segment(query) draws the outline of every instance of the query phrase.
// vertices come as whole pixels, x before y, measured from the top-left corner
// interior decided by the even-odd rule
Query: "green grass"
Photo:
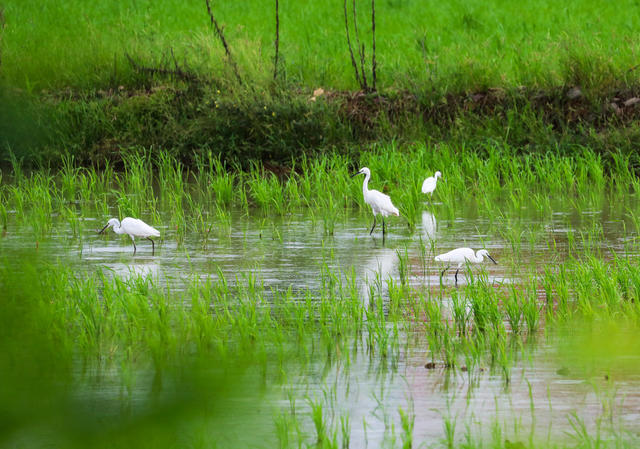
[[[582,2],[579,8],[567,0],[535,2],[513,5],[497,0],[479,5],[469,1],[447,4],[387,0],[377,4],[377,56],[379,97],[353,95],[357,87],[346,45],[341,5],[328,2],[281,5],[280,76],[275,84],[272,79],[274,20],[272,6],[259,2],[214,4],[215,17],[222,23],[243,81],[238,83],[210,26],[204,3],[109,1],[91,5],[75,0],[47,2],[5,0],[1,5],[6,23],[0,38],[0,162],[6,162],[12,153],[38,166],[60,166],[70,154],[83,165],[111,163],[122,164],[121,153],[130,147],[166,148],[191,167],[208,152],[247,169],[254,160],[289,166],[307,157],[335,150],[355,160],[359,152],[379,142],[405,145],[420,142],[444,142],[452,146],[465,146],[481,153],[486,145],[506,145],[520,152],[570,154],[575,147],[587,146],[599,154],[633,153],[639,140],[636,110],[624,102],[638,94],[637,46],[633,25],[640,12],[631,0],[608,7],[596,1]],[[124,55],[129,55],[145,66],[192,71],[199,81],[137,71]],[[370,30],[366,25],[370,4],[358,4],[359,32],[370,56]],[[579,86],[583,97],[572,100],[567,97],[568,88]],[[328,94],[311,101],[312,90],[322,86]]]
[[[305,159],[290,172],[280,175],[267,171],[261,163],[254,163],[247,172],[227,164],[210,153],[200,158],[194,168],[187,168],[167,151],[133,150],[121,153],[124,164],[121,170],[84,168],[67,158],[63,170],[25,171],[16,160],[11,172],[3,172],[0,196],[3,200],[0,218],[4,230],[30,229],[37,241],[62,231],[56,224],[60,217],[54,211],[62,211],[61,216],[71,225],[73,235],[79,238],[85,225],[78,221],[78,216],[94,216],[104,222],[112,216],[136,216],[152,224],[163,223],[176,232],[174,237],[181,243],[186,234],[192,232],[206,240],[211,232],[228,232],[232,210],[260,216],[266,223],[274,217],[303,211],[323,227],[325,235],[333,235],[337,221],[354,213],[370,218],[370,209],[361,196],[362,180],[349,177],[361,167],[368,166],[372,172],[370,187],[388,194],[400,211],[400,218],[389,219],[392,225],[414,232],[420,221],[426,198],[419,190],[423,179],[437,169],[445,173],[432,199],[443,204],[437,208],[440,216],[454,217],[472,201],[474,209],[488,217],[501,235],[511,246],[511,257],[517,262],[523,249],[534,247],[543,231],[524,224],[523,217],[550,218],[555,208],[552,198],[562,198],[578,210],[602,208],[605,195],[625,210],[634,211],[634,206],[627,192],[637,192],[640,188],[631,159],[621,154],[613,154],[605,158],[586,148],[576,149],[573,156],[561,156],[551,152],[539,155],[513,156],[513,149],[499,146],[485,147],[483,156],[474,150],[460,149],[444,145],[432,146],[417,145],[409,149],[401,149],[389,144],[361,154],[359,162],[353,164],[348,157],[334,154]],[[597,227],[576,237],[585,247],[597,247],[602,229]],[[637,229],[638,223],[633,212],[625,222],[631,232]]]
[[[580,7],[569,1],[530,1],[519,5],[494,0],[482,4],[466,1],[451,3],[396,1],[376,2],[376,41],[379,87],[422,91],[436,90],[446,92],[524,85],[532,88],[571,85],[589,88],[636,82],[637,46],[633,25],[640,17],[640,10],[632,0],[605,6],[596,1],[581,2]],[[164,60],[172,66],[171,49],[180,65],[225,85],[232,79],[221,46],[210,27],[204,2],[107,1],[99,4],[88,4],[75,0],[46,2],[4,0],[6,27],[2,36],[2,78],[11,85],[35,92],[45,89],[71,87],[110,87],[137,79],[125,57],[126,52],[150,65],[158,65]],[[323,1],[310,4],[281,4],[281,76],[292,82],[311,88],[354,89],[356,85],[345,40],[342,4]],[[252,1],[242,3],[213,3],[214,14],[222,25],[245,82],[263,87],[268,84],[273,72],[274,5]],[[370,4],[358,3],[358,25],[361,41],[366,45],[367,63],[371,53]]]

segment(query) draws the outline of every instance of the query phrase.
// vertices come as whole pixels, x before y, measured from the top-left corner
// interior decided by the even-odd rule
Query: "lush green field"
[[[594,0],[577,3],[569,0],[510,2],[504,0],[440,2],[389,0],[376,3],[376,52],[379,88],[450,92],[525,85],[532,88],[566,85],[601,88],[621,84],[636,84],[637,72],[631,69],[636,66],[639,47],[635,27],[640,18],[640,7],[631,0],[607,4]],[[135,77],[125,57],[127,53],[150,66],[170,58],[171,49],[181,67],[222,82],[234,79],[225,68],[224,52],[210,25],[204,0],[191,2],[134,0],[94,2],[59,0],[47,2],[3,0],[6,26],[2,35],[2,65],[0,75],[10,85],[37,92],[43,89],[74,87],[102,88],[131,82]],[[309,88],[352,89],[357,87],[346,42],[342,2],[317,1],[313,2],[281,2],[280,58],[282,78]],[[248,84],[263,86],[271,79],[273,69],[275,18],[275,2],[248,1],[244,2],[213,2],[214,15],[221,24],[244,79]],[[367,64],[371,53],[370,2],[357,2],[359,36],[366,47]],[[350,37],[355,40],[353,28]]]

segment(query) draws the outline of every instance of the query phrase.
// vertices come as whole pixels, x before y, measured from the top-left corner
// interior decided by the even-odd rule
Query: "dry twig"
[[[239,83],[242,83],[242,78],[241,78],[236,64],[231,54],[230,48],[225,38],[223,33],[223,29],[219,25],[213,14],[209,0],[205,0],[208,14],[210,18],[211,24],[220,40],[223,46],[229,62]]]

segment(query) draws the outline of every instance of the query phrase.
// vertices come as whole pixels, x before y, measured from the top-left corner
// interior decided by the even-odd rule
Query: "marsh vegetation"
[[[69,159],[61,172],[25,171],[18,165],[2,181],[3,367],[3,404],[13,423],[3,444],[10,446],[45,441],[66,445],[120,446],[161,446],[175,442],[192,447],[252,445],[267,447],[417,447],[425,444],[438,447],[633,447],[637,444],[638,330],[640,323],[640,265],[638,261],[638,182],[623,155],[608,167],[599,156],[586,148],[572,158],[553,155],[504,158],[496,147],[484,157],[443,148],[406,154],[389,147],[364,155],[361,162],[377,174],[371,183],[394,198],[402,217],[389,219],[387,241],[368,235],[370,212],[362,201],[361,184],[349,177],[349,165],[340,155],[306,161],[282,178],[268,173],[257,163],[250,172],[229,171],[213,155],[189,170],[166,153],[130,153],[123,170],[79,168]],[[133,256],[128,239],[96,234],[109,217],[136,215],[160,229],[162,236],[154,256],[141,248]],[[441,279],[432,255],[461,245],[489,248],[500,265],[468,268],[455,289],[452,274]],[[445,175],[430,204],[419,191],[427,167],[439,167]],[[23,409],[44,402],[36,417]]]

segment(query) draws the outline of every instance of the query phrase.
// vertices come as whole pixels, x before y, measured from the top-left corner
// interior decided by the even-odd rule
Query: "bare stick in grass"
[[[360,58],[361,69],[360,70],[362,82],[361,83],[361,88],[366,91],[368,88],[367,78],[366,77],[364,63],[365,56],[364,53],[365,49],[363,44],[360,43],[359,34],[357,26],[357,19],[356,0],[353,0],[352,2],[355,40],[356,42],[356,47],[358,50]]]
[[[275,0],[275,17],[276,21],[275,40],[275,49],[274,66],[274,70],[273,79],[276,80],[277,78],[278,67],[279,47],[279,24],[280,26],[279,17],[279,1]]]
[[[372,90],[376,92],[376,70],[377,66],[376,59],[376,52],[375,29],[375,0],[372,0]]]
[[[360,86],[362,86],[362,81],[361,83],[358,67],[354,56],[350,38],[349,28],[348,23],[347,4],[347,0],[344,0],[344,8],[345,28],[348,46],[353,67],[355,72],[355,76],[357,81]]]
[[[367,79],[365,72],[365,44],[363,43],[361,44],[360,53],[360,57],[361,71],[363,83],[362,88],[362,90],[367,91],[369,90]]]
[[[223,46],[229,62],[239,83],[242,83],[242,78],[241,78],[236,64],[231,54],[230,48],[224,36],[223,32],[223,28],[220,27],[212,12],[211,6],[209,0],[205,0],[208,14],[210,18],[211,24],[220,40]]]

